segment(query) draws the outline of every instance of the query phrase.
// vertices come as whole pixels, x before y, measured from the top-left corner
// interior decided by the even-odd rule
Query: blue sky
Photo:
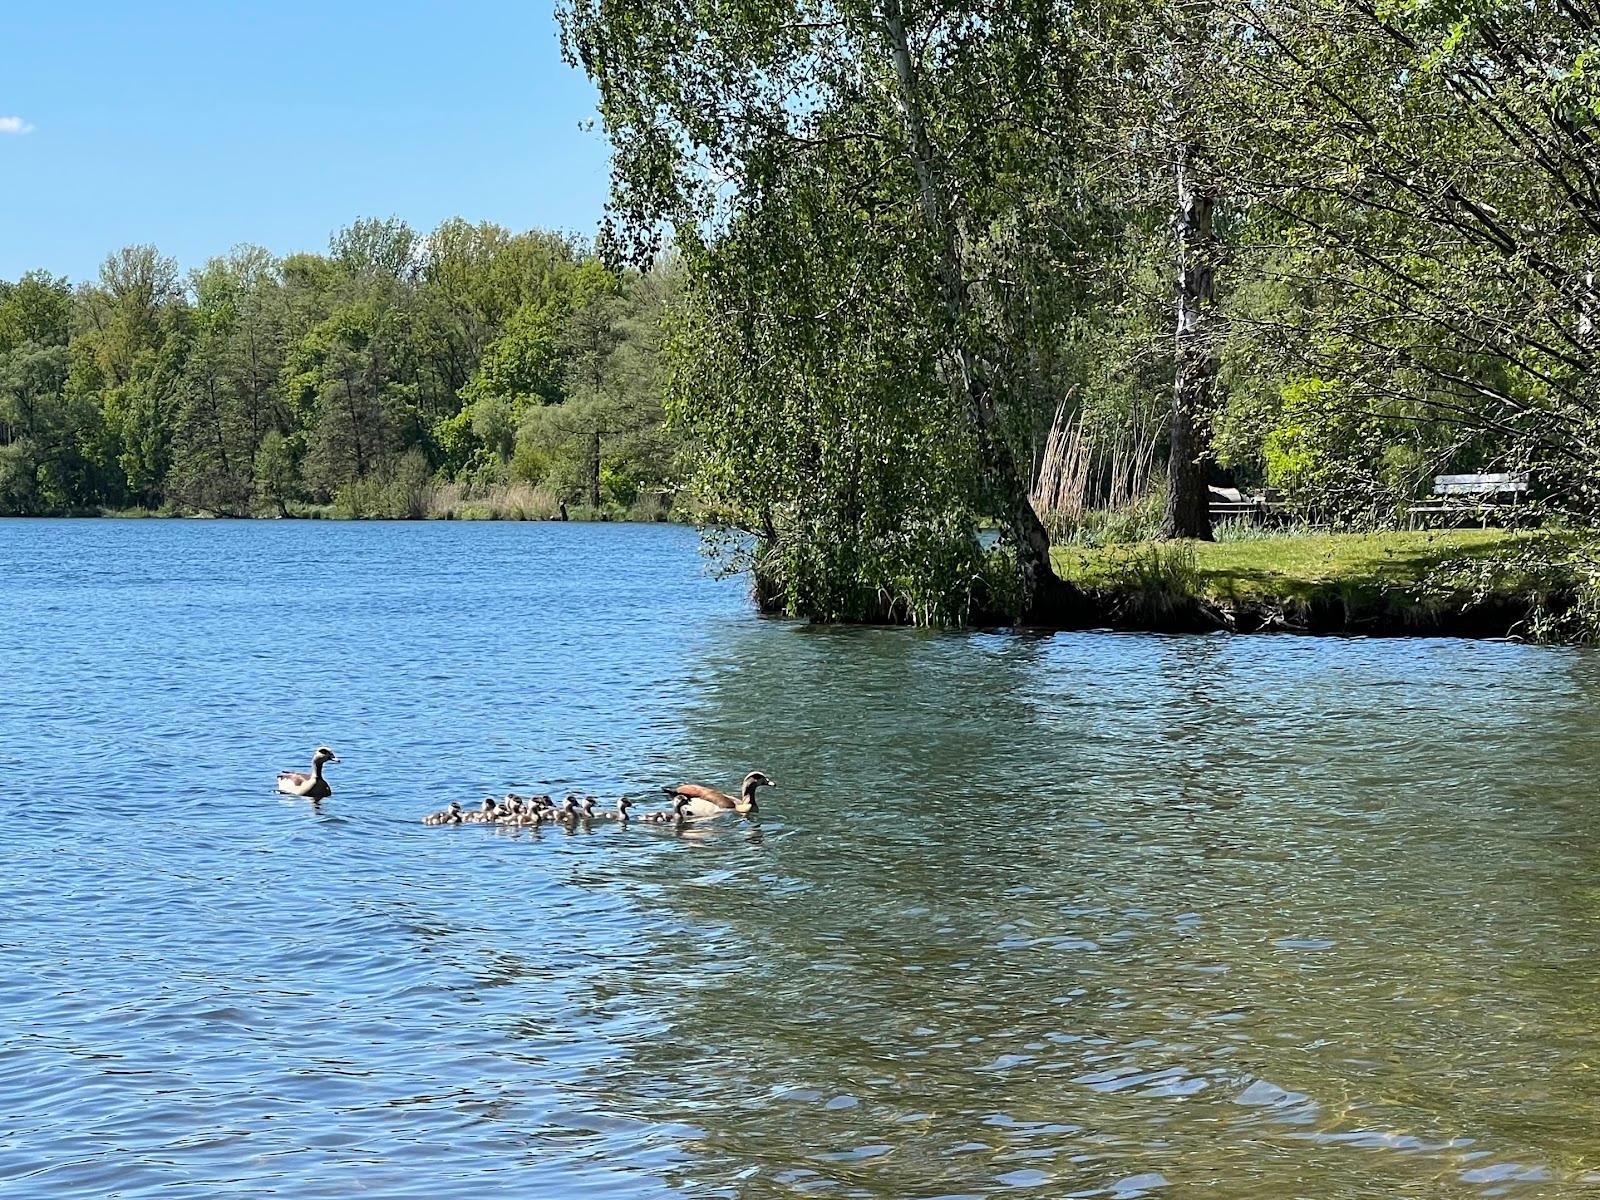
[[[593,233],[606,195],[606,149],[599,131],[579,128],[593,114],[594,92],[584,77],[561,62],[551,7],[505,0],[458,0],[452,3],[287,0],[201,3],[14,0],[0,30],[0,279],[38,267],[79,280],[91,276],[109,250],[150,241],[188,268],[246,241],[280,253],[326,247],[330,232],[360,216],[399,216],[424,231],[448,216]]]

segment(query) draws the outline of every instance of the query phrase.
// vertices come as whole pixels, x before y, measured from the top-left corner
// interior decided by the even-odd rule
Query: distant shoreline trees
[[[418,487],[449,486],[457,499],[519,486],[538,493],[551,513],[566,505],[620,514],[646,494],[669,496],[681,470],[679,439],[664,428],[659,346],[661,322],[679,283],[669,261],[642,270],[608,268],[584,245],[564,236],[449,220],[424,238],[401,222],[366,220],[337,232],[327,253],[275,256],[251,246],[211,260],[186,278],[152,246],[129,247],[108,257],[96,279],[76,286],[41,271],[0,285],[0,515],[58,514],[133,507],[231,516],[282,515],[314,505],[352,516],[412,516]]]

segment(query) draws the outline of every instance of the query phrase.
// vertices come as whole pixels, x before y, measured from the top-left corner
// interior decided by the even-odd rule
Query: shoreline
[[[951,631],[1050,633],[1094,632],[1205,636],[1222,633],[1237,636],[1344,638],[1426,638],[1542,645],[1580,645],[1581,639],[1539,637],[1533,633],[1539,621],[1562,616],[1575,605],[1575,596],[1504,596],[1456,609],[1447,605],[1372,611],[1338,601],[1306,602],[1290,598],[1265,598],[1245,603],[1213,603],[1193,597],[1160,613],[1138,611],[1140,597],[1124,592],[1088,592],[1081,619],[1068,622],[1006,622],[987,614]],[[842,628],[912,628],[908,623],[893,621],[810,622]],[[763,609],[763,616],[787,620],[806,620]]]
[[[504,515],[450,512],[417,516],[364,515],[354,516],[325,511],[296,512],[283,515],[241,515],[209,512],[171,512],[135,508],[50,513],[0,514],[0,518],[9,520],[212,521],[239,523],[259,522],[406,523],[452,523],[625,524],[693,526],[693,519],[668,514],[647,518],[585,510],[570,511],[568,516]]]
[[[1220,542],[1175,541],[1055,547],[1052,557],[1058,577],[1078,590],[1042,605],[1039,613],[1019,621],[997,612],[974,612],[966,627],[989,630],[1145,632],[1149,633],[1441,638],[1574,645],[1600,641],[1594,620],[1594,584],[1575,560],[1582,545],[1575,534],[1471,529],[1258,536]],[[840,625],[907,625],[906,621],[869,619]],[[774,603],[756,600],[768,615],[781,615]]]
[[[1216,543],[1140,543],[1093,547],[1056,547],[1053,558],[1060,576],[1080,589],[1082,599],[1054,621],[1014,621],[994,613],[975,614],[967,629],[1142,633],[1444,638],[1576,645],[1593,639],[1572,619],[1584,600],[1576,579],[1515,565],[1497,566],[1495,555],[1563,545],[1561,537],[1496,530],[1439,530],[1369,534],[1328,534]],[[415,517],[351,516],[320,510],[251,517],[129,509],[71,513],[15,515],[14,519],[320,522],[614,524],[697,526],[690,517],[661,514],[650,520],[584,509],[559,517],[448,512]],[[762,602],[751,585],[751,603],[765,615],[786,616]],[[905,622],[884,620],[832,624],[895,627]]]
[[[1375,610],[1334,597],[1311,601],[1283,597],[1215,604],[1196,598],[1166,614],[1129,617],[1123,607],[1133,599],[1125,594],[1111,593],[1093,597],[1106,608],[1107,623],[1100,627],[1111,631],[1201,635],[1223,633],[1243,636],[1272,635],[1367,638],[1434,638],[1541,644],[1572,644],[1533,635],[1540,621],[1565,614],[1576,603],[1573,596],[1496,596],[1479,603],[1456,608],[1446,604]]]

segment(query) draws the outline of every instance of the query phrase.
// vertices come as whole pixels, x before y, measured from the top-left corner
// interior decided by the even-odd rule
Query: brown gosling
[[[646,814],[642,819],[647,822],[658,824],[674,824],[680,826],[686,822],[689,814],[688,810],[689,802],[688,797],[679,797],[670,811],[654,811]]]
[[[458,824],[462,823],[462,811],[459,802],[452,801],[448,808],[428,815],[423,820],[423,824],[431,826]]]

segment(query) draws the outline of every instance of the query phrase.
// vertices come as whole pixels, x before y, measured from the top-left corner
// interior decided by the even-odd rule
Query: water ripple
[[[754,618],[737,588],[705,579],[689,532],[665,527],[0,521],[0,763],[13,777],[0,923],[0,1193],[7,1196],[444,1195],[956,1197],[1061,1196],[1573,1197],[1600,1195],[1600,920],[1593,827],[1598,660],[1584,652],[1453,642],[1006,635],[816,628]],[[642,794],[684,776],[731,782],[758,765],[784,783],[759,818],[687,830],[422,828],[415,818],[443,802],[512,789]],[[271,794],[271,776],[322,740],[341,752],[334,798],[317,808]],[[321,564],[285,588],[282,563]]]

